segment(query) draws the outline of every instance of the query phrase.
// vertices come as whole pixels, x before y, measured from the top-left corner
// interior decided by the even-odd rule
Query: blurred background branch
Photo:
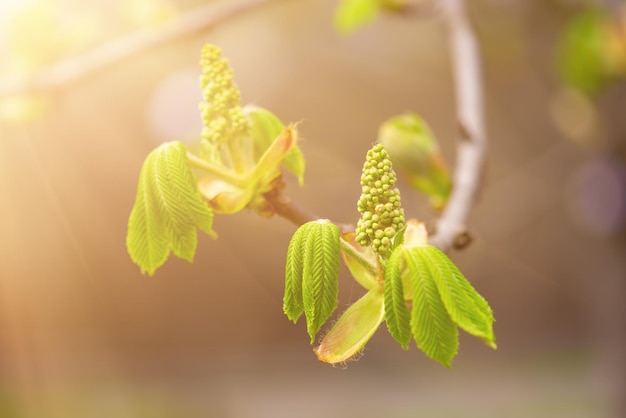
[[[0,97],[26,93],[48,93],[105,71],[113,65],[138,54],[194,35],[233,17],[252,10],[258,7],[277,2],[278,0],[234,0],[226,2],[216,2],[190,11],[183,14],[170,25],[166,27],[139,31],[105,43],[80,55],[54,63],[38,71],[34,75],[6,77],[0,80]]]

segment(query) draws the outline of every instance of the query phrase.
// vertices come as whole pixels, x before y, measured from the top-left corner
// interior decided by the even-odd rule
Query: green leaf
[[[137,190],[136,200],[129,219],[126,243],[128,252],[134,262],[145,272],[152,275],[156,269],[166,261],[170,250],[168,232],[161,221],[158,200],[150,178],[153,169],[155,154],[151,152],[146,159],[142,167]]]
[[[289,152],[283,161],[284,166],[292,173],[297,177],[299,186],[303,187],[304,181],[304,175],[306,164],[303,154],[298,145],[296,144]]]
[[[252,129],[252,136],[254,144],[254,156],[255,160],[259,160],[264,153],[281,133],[285,126],[276,115],[266,109],[256,106],[248,105],[243,108],[244,115],[250,122]],[[304,181],[305,163],[304,156],[296,143],[289,151],[283,160],[283,165],[298,178],[298,181],[301,187]]]
[[[403,244],[404,244],[405,237],[405,233],[407,229],[406,225],[399,230],[393,238],[393,240],[389,250],[390,253],[394,251],[395,249]]]
[[[130,215],[126,240],[127,249],[131,258],[142,270],[150,275],[165,262],[170,252],[192,263],[197,245],[197,228],[212,236],[217,236],[212,229],[213,214],[199,193],[196,180],[190,168],[185,147],[181,142],[171,142],[159,146],[148,155],[142,167],[139,180],[136,200]]]
[[[328,220],[309,221],[310,226],[306,230],[306,240],[304,244],[303,261],[303,302],[307,325],[307,329],[313,343],[317,332],[330,316],[336,308],[338,299],[338,282],[340,255],[339,228]]]
[[[392,253],[387,263],[385,274],[384,294],[385,306],[385,319],[390,333],[399,344],[406,350],[411,340],[410,315],[404,296],[404,290],[403,281],[401,276],[403,257],[403,250],[401,249]]]
[[[376,19],[380,12],[381,7],[380,0],[341,0],[335,9],[334,18],[334,25],[337,30],[344,34],[349,34],[357,29],[370,23]]]
[[[458,352],[458,332],[457,327],[450,317],[442,300],[427,262],[419,255],[419,249],[424,247],[414,247],[401,250],[407,264],[407,271],[410,276],[413,290],[413,304],[411,316],[411,329],[418,347],[429,357],[447,367],[451,367],[451,362]]]
[[[303,266],[303,258],[304,246],[307,236],[306,230],[312,225],[308,223],[299,227],[293,235],[288,246],[285,275],[285,289],[283,301],[283,310],[289,319],[295,323],[303,312],[303,299],[302,288]]]
[[[444,207],[451,192],[452,186],[450,174],[440,152],[437,140],[427,124],[420,116],[411,112],[410,112],[387,119],[379,128],[378,141],[387,151],[395,169],[400,173],[407,176],[412,187],[429,197],[432,206],[438,210]]]
[[[486,300],[475,290],[451,260],[438,248],[428,245],[411,249],[420,259],[427,264],[442,300],[452,320],[461,328],[470,334],[482,339],[495,350],[496,346],[493,330],[494,315]]]
[[[356,234],[352,232],[342,234],[342,236],[347,246],[341,249],[341,255],[343,260],[350,272],[357,282],[366,289],[370,290],[378,286],[379,282],[377,278],[376,271],[366,268],[362,263],[368,263],[374,267],[377,262],[377,256],[370,247],[363,247],[356,242],[355,238]]]
[[[607,84],[609,78],[606,69],[607,24],[609,20],[605,13],[594,7],[574,16],[565,26],[559,38],[557,49],[558,68],[563,82],[567,85],[588,94],[594,94]]]
[[[378,329],[384,318],[384,298],[382,289],[378,287],[369,291],[344,312],[329,332],[325,336],[318,347],[314,348],[314,352],[320,361],[333,364],[344,362],[356,356]]]

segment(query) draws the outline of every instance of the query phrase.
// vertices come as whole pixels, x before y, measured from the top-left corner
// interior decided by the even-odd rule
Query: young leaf
[[[400,229],[393,238],[393,240],[389,249],[391,253],[392,252],[398,247],[404,244],[405,237],[405,233],[407,229],[407,224],[405,224],[405,226]]]
[[[379,327],[384,318],[384,300],[383,291],[378,287],[369,291],[345,311],[337,322],[323,339],[318,347],[314,348],[314,352],[320,361],[333,364],[345,362],[353,357],[364,347]]]
[[[132,260],[139,265],[142,271],[152,275],[156,269],[165,262],[170,252],[168,232],[161,218],[158,201],[151,179],[156,154],[152,152],[146,159],[141,170],[135,203],[129,219],[126,241],[127,250]]]
[[[358,260],[358,257],[374,266],[376,265],[377,260],[377,256],[370,247],[363,247],[356,242],[354,232],[350,232],[342,234],[342,238],[350,247],[341,249],[341,255],[343,260],[350,272],[357,282],[366,289],[370,290],[378,286],[379,282],[375,273],[377,273],[367,268]]]
[[[304,245],[307,235],[306,231],[312,224],[306,223],[298,228],[292,237],[288,246],[285,275],[285,289],[283,301],[283,310],[289,319],[295,323],[303,312],[302,276],[303,274],[303,257]]]
[[[461,328],[470,334],[482,339],[492,348],[496,348],[493,326],[494,318],[493,313],[487,302],[471,285],[450,259],[438,248],[428,245],[429,246],[416,247],[412,249],[416,255],[427,264],[442,300],[452,320]]]
[[[140,175],[136,200],[129,219],[126,243],[130,257],[142,270],[150,275],[165,262],[171,250],[177,256],[191,262],[193,261],[197,244],[197,228],[212,236],[217,236],[212,229],[213,214],[199,193],[196,181],[189,166],[186,147],[180,142],[171,142],[162,145],[151,152],[144,162]]]
[[[259,158],[250,177],[250,181],[263,186],[269,179],[273,179],[280,175],[279,165],[283,162],[284,159],[297,143],[298,137],[296,126],[292,124],[284,128],[278,136],[274,139],[270,145]]]
[[[399,344],[406,350],[411,340],[410,315],[404,296],[404,289],[401,275],[403,258],[403,250],[401,249],[392,253],[387,263],[385,274],[384,294],[385,306],[385,319],[390,333]]]
[[[401,250],[407,265],[407,272],[410,276],[413,289],[413,304],[411,318],[411,329],[418,347],[432,359],[447,367],[451,367],[451,361],[456,356],[458,349],[458,332],[457,327],[450,317],[441,299],[436,285],[427,264],[423,258],[419,256],[418,250],[423,247],[414,247],[412,248],[405,248]]]
[[[376,19],[380,12],[380,0],[341,0],[335,9],[334,20],[335,29],[344,34],[350,33]]]
[[[260,157],[253,169],[244,175],[240,175],[210,162],[196,161],[200,168],[212,173],[199,181],[199,189],[208,200],[211,208],[218,213],[232,214],[240,211],[246,207],[252,209],[261,216],[270,218],[275,212],[275,208],[266,201],[265,194],[282,187],[280,166],[284,159],[297,143],[298,137],[295,125],[289,125],[282,130]]]
[[[330,316],[336,308],[338,297],[338,283],[340,252],[339,231],[338,227],[328,220],[318,220],[307,223],[311,226],[306,229],[306,238],[304,242],[303,263],[303,303],[307,324],[307,330],[313,343],[317,332]]]
[[[395,169],[407,176],[412,186],[429,197],[432,206],[437,209],[443,209],[452,189],[452,184],[450,175],[439,149],[437,140],[424,120],[416,114],[409,112],[389,119],[379,127],[378,142],[383,145],[388,152]]]
[[[284,130],[284,125],[277,116],[268,110],[257,106],[248,105],[243,108],[244,115],[250,123],[252,130],[252,135],[254,143],[254,159],[258,160],[280,134]],[[294,144],[283,160],[283,165],[297,177],[301,187],[304,181],[305,162],[303,154],[297,144]]]

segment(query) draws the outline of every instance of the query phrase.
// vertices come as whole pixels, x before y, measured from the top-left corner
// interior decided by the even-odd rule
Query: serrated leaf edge
[[[303,278],[302,282],[304,311],[307,324],[307,330],[311,339],[311,345],[315,340],[315,335],[337,307],[338,297],[338,280],[340,259],[339,244],[339,228],[328,220],[311,221],[311,227],[307,229],[307,235],[303,252]]]
[[[404,297],[404,290],[403,281],[401,275],[401,268],[400,264],[403,259],[402,248],[401,250],[392,252],[387,263],[385,273],[384,291],[385,309],[385,318],[388,330],[397,342],[406,350],[411,340],[410,316],[410,312]]]
[[[307,230],[311,225],[307,223],[299,227],[293,235],[288,246],[285,273],[285,290],[283,300],[283,311],[288,318],[295,323],[304,311],[303,304],[302,282],[303,270],[303,249],[306,238]]]
[[[413,248],[405,249],[404,253],[413,289],[413,305],[411,313],[411,329],[418,348],[424,352],[430,358],[449,368],[451,367],[451,362],[458,352],[458,331],[457,327],[448,314],[432,277],[432,273],[416,250],[419,246]]]
[[[167,260],[170,252],[192,263],[197,245],[197,227],[212,236],[216,235],[212,229],[213,213],[203,200],[186,157],[187,153],[186,147],[180,141],[163,144],[151,152],[146,158],[141,168],[136,199],[130,215],[126,240],[128,253],[133,261],[140,266],[141,270],[151,275]]]
[[[495,320],[491,309],[487,302],[473,287],[456,266],[438,247],[430,246],[421,247],[417,250],[431,270],[436,285],[442,300],[452,320],[462,329],[472,335],[482,339],[490,346],[495,349],[495,337],[493,331],[493,324]]]

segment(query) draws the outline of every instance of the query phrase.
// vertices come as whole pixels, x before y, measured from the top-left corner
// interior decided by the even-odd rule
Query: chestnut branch
[[[443,22],[447,30],[456,95],[456,109],[458,125],[458,145],[456,166],[453,179],[453,190],[447,205],[438,221],[435,235],[431,238],[430,242],[444,251],[448,250],[460,240],[467,237],[467,226],[471,210],[476,203],[485,166],[487,146],[487,138],[484,127],[482,73],[477,42],[472,26],[467,16],[464,0],[438,0]]]

